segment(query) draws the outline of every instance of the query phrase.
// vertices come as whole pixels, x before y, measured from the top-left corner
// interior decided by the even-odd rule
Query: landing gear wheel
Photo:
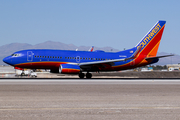
[[[87,79],[91,79],[92,78],[92,74],[91,73],[87,73],[86,76]]]
[[[83,79],[85,75],[83,74],[85,73],[80,73],[79,76],[79,78]]]

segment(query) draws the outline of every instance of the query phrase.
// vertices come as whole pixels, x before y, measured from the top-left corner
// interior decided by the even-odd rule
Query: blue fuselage
[[[95,52],[83,51],[78,51],[60,50],[38,49],[34,49],[24,50],[16,52],[10,56],[6,57],[3,61],[13,66],[18,67],[24,68],[39,69],[52,69],[58,67],[62,64],[81,63],[87,62],[102,61],[108,60],[119,59],[130,57],[135,49],[136,48],[134,48],[120,52],[112,53],[114,52],[107,52],[99,51]],[[125,61],[116,62],[110,67],[113,67],[123,65],[128,63],[132,61],[130,60]],[[109,70],[111,69],[109,68],[108,68]]]

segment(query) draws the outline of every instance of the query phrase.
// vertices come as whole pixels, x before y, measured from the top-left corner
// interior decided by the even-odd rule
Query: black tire
[[[86,76],[87,79],[91,79],[92,78],[92,74],[91,73],[87,73]]]
[[[83,74],[85,73],[80,73],[79,76],[79,78],[83,79],[85,75]]]
[[[21,76],[25,76],[25,73],[21,73]]]

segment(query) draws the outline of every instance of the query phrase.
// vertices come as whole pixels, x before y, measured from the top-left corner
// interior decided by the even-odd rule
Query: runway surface
[[[54,120],[85,120],[100,120],[107,120],[132,119],[136,119],[140,120],[149,119],[162,119],[160,120],[179,119],[180,117],[180,80],[163,79],[159,80],[155,79],[142,80],[112,79],[97,79],[89,80],[85,79],[81,80],[77,79],[60,79],[62,80],[54,79],[0,79],[0,119],[4,119],[7,120],[11,119],[24,120],[40,119],[47,120],[51,119]]]

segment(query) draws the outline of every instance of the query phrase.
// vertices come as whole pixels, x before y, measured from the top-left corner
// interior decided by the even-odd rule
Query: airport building
[[[171,71],[179,71],[180,69],[180,63],[176,64],[167,64],[168,70]]]

